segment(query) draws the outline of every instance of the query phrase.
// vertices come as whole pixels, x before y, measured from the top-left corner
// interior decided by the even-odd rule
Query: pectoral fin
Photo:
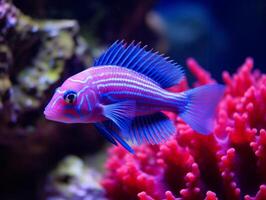
[[[121,131],[123,134],[124,130],[126,133],[129,129],[131,124],[132,118],[134,118],[135,114],[135,101],[122,101],[124,102],[120,102],[108,105],[103,105],[103,115],[107,118],[111,120]]]

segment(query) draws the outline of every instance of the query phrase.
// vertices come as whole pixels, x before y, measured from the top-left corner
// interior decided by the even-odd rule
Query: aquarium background
[[[193,57],[200,61],[206,68],[212,72],[220,72],[224,68],[229,69],[240,65],[242,60],[248,56],[252,56],[256,61],[258,67],[265,66],[264,52],[266,28],[264,24],[266,20],[266,3],[262,0],[251,1],[247,0],[242,1],[238,0],[232,1],[207,1],[203,0],[197,1],[180,1],[176,0],[156,1],[152,0],[122,1],[117,0],[111,1],[86,1],[78,0],[74,2],[70,1],[20,1],[18,0],[14,3],[26,13],[35,17],[60,19],[64,18],[77,19],[81,25],[81,30],[87,37],[92,36],[96,37],[98,42],[103,44],[110,43],[117,39],[135,40],[159,49],[165,52],[178,62],[184,65],[186,57]]]
[[[99,183],[101,175],[104,171],[104,164],[109,144],[97,132],[92,125],[66,125],[46,121],[43,116],[43,109],[49,100],[55,88],[59,85],[68,77],[90,66],[95,58],[117,39],[123,39],[129,42],[133,40],[141,42],[169,56],[184,67],[187,73],[190,86],[195,79],[187,68],[187,59],[193,57],[219,82],[223,82],[221,73],[225,70],[233,74],[248,56],[254,58],[256,68],[265,73],[266,2],[262,0],[252,1],[207,1],[141,0],[129,1],[115,0],[65,1],[43,0],[0,0],[0,133],[0,199],[8,200],[19,199],[61,199],[64,192],[64,199],[82,199],[84,193],[92,199],[105,199],[105,192]],[[70,198],[71,194],[76,194],[75,198]]]

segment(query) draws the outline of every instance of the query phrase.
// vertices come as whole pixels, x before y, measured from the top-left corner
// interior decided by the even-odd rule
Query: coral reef
[[[67,64],[76,57],[81,65],[87,63],[82,57],[86,48],[85,44],[81,42],[81,39],[78,35],[78,25],[76,21],[70,20],[36,20],[24,15],[14,6],[9,2],[2,0],[0,3],[0,33],[0,46],[1,62],[0,60],[1,76],[0,80],[1,84],[0,99],[1,107],[5,115],[2,125],[5,123],[19,123],[19,114],[40,108],[44,102],[47,90],[60,79]],[[3,118],[2,114],[1,119]]]
[[[226,92],[217,109],[217,122],[213,134],[206,136],[201,135],[195,132],[177,116],[170,114],[171,119],[175,120],[177,129],[177,134],[164,144],[154,146],[150,145],[143,145],[135,148],[136,154],[132,155],[120,147],[114,147],[110,149],[108,160],[106,164],[107,171],[102,183],[107,193],[107,198],[115,200],[132,200],[136,199],[145,200],[160,200],[164,199],[169,200],[179,199],[190,200],[215,200],[219,199],[228,200],[240,199],[251,200],[261,200],[266,198],[266,174],[265,172],[266,162],[266,75],[257,70],[253,70],[253,59],[247,58],[244,64],[238,69],[237,73],[232,76],[227,72],[223,72],[223,79],[226,85]],[[188,59],[187,64],[188,68],[197,79],[195,86],[202,85],[215,82],[207,72],[193,59]],[[181,91],[189,88],[185,79],[181,84],[170,89],[173,91]]]
[[[89,168],[81,159],[75,156],[68,156],[61,161],[58,165],[51,173],[44,188],[43,195],[40,199],[47,200],[51,199],[56,200],[64,199],[75,200],[86,200],[90,199],[97,200],[105,200],[103,188],[99,185],[100,178],[100,174],[93,169]]]

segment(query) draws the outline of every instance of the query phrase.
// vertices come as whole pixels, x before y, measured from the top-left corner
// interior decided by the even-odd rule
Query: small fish
[[[92,67],[81,72],[67,79],[56,91],[48,105],[46,107],[44,113],[47,119],[59,122],[68,123],[94,123],[97,129],[112,143],[116,145],[120,144],[130,152],[135,153],[126,141],[130,141],[134,144],[140,144],[144,143],[157,144],[168,139],[172,135],[177,132],[174,123],[161,111],[170,111],[176,113],[193,129],[197,132],[203,134],[208,134],[213,132],[215,109],[224,92],[224,86],[219,84],[212,84],[199,87],[180,93],[171,93],[165,89],[179,83],[184,77],[184,72],[180,66],[155,52],[145,50],[146,46],[142,48],[139,42],[136,44],[133,42],[128,45],[121,41],[116,41],[110,48],[97,59]]]

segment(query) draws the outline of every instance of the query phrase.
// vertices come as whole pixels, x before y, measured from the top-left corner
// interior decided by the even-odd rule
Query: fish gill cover
[[[193,199],[204,199],[208,200],[225,199],[235,200],[233,199],[259,200],[266,199],[266,147],[266,75],[257,70],[253,70],[253,59],[247,58],[243,65],[238,69],[237,73],[231,76],[226,71],[222,75],[223,79],[226,84],[226,91],[224,96],[217,109],[217,122],[214,133],[209,136],[204,136],[196,133],[178,117],[172,114],[168,114],[175,122],[179,134],[177,134],[164,144],[154,146],[150,145],[143,145],[139,147],[135,147],[136,155],[132,155],[120,147],[112,147],[109,152],[109,156],[106,165],[107,171],[102,183],[107,193],[108,198],[114,200],[134,199],[147,200],[158,200],[165,199],[169,200],[180,199],[188,200]],[[187,64],[188,68],[197,79],[195,86],[203,85],[214,82],[209,73],[204,70],[194,59],[188,59]],[[175,91],[182,91],[188,89],[188,85],[185,79],[180,85],[171,89]]]

